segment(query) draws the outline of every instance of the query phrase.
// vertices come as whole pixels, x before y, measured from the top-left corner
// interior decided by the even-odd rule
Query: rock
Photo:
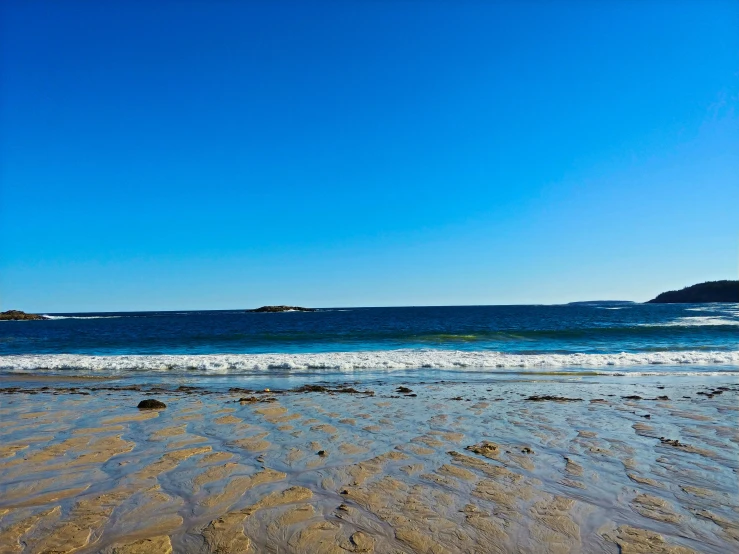
[[[465,447],[465,449],[489,458],[494,459],[499,455],[499,445],[489,441],[482,441],[481,443]]]
[[[739,302],[739,280],[723,280],[706,282],[686,287],[678,291],[669,291],[660,294],[655,298],[647,302],[649,303],[696,303],[719,302]]]
[[[247,312],[256,313],[274,313],[296,311],[305,312],[309,312],[318,311],[314,309],[296,306],[279,305],[277,306],[263,306],[256,309],[246,310]]]
[[[22,311],[16,310],[8,310],[0,313],[0,320],[45,320],[50,318],[41,315],[33,314],[28,314]]]
[[[401,386],[396,389],[396,392],[406,394],[414,392],[409,388],[404,386]]]
[[[147,399],[140,402],[137,407],[140,409],[162,409],[166,408],[166,404],[162,402],[155,399]]]

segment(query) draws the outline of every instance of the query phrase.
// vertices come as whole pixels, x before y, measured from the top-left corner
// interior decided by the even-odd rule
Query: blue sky
[[[47,312],[62,311],[237,308],[273,303],[331,306],[552,303],[592,299],[649,299],[661,291],[712,279],[737,278],[739,255],[739,6],[737,2],[486,2],[482,1],[224,2],[45,2],[12,0],[2,3],[0,119],[0,308]]]

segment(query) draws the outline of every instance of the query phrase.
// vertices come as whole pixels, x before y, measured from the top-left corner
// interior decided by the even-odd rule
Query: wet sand
[[[396,384],[349,384],[322,390],[260,392],[171,386],[157,389],[125,386],[118,382],[0,382],[0,553],[326,552],[431,553],[583,552],[724,553],[739,550],[739,492],[737,484],[739,445],[739,387],[735,378],[654,382],[580,380],[545,381],[533,378],[492,383],[434,382]],[[168,404],[164,410],[137,410],[138,401],[153,397]]]

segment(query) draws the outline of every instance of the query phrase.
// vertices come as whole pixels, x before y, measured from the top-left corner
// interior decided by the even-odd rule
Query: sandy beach
[[[686,380],[668,385],[621,382],[512,380],[495,383],[427,382],[406,385],[334,384],[326,389],[281,391],[219,390],[181,385],[154,388],[117,381],[10,380],[4,378],[0,422],[0,553],[116,552],[328,552],[428,552],[729,552],[739,547],[737,476],[739,387],[733,379],[708,384]],[[138,402],[153,397],[168,404],[164,410],[138,410]]]

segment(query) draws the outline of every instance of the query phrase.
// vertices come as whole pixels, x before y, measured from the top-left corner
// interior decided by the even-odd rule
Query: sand
[[[61,385],[28,381],[25,387],[4,387],[0,415],[0,553],[111,553],[372,552],[385,553],[632,552],[671,553],[739,551],[739,491],[737,485],[739,445],[739,384],[724,377],[708,384],[695,381],[671,383],[512,380],[493,383],[411,383],[413,396],[397,394],[396,385],[362,383],[361,394],[338,391],[253,393],[248,401],[239,389],[135,391],[112,382],[79,384],[71,394]],[[138,411],[137,402],[151,396],[167,403],[165,410]]]

